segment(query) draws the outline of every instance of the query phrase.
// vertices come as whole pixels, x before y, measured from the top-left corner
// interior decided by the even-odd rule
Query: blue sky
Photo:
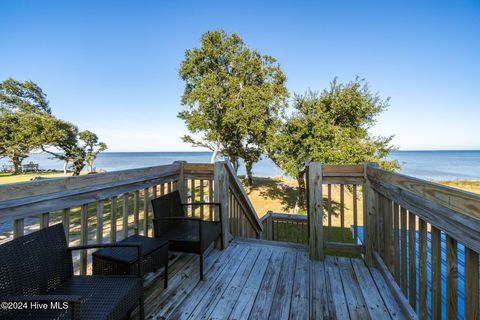
[[[111,151],[158,151],[191,150],[190,146],[182,143],[179,137],[186,132],[184,123],[175,116],[181,110],[180,99],[184,87],[177,74],[185,49],[197,46],[202,32],[219,28],[240,34],[249,46],[277,58],[288,77],[287,85],[291,93],[301,93],[308,89],[321,90],[336,76],[344,83],[358,75],[367,79],[374,90],[384,97],[391,97],[391,106],[379,119],[372,132],[384,135],[396,134],[394,143],[403,150],[444,149],[480,149],[480,1],[336,1],[314,2],[290,1],[182,2],[139,1],[42,1],[2,0],[0,4],[0,80],[11,77],[21,80],[34,80],[46,91],[55,115],[95,132],[109,145]]]

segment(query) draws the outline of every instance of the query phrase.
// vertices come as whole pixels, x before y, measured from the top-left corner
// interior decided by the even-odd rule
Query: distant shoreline
[[[426,180],[480,180],[480,150],[444,150],[440,151],[428,150],[424,151],[414,150],[393,151],[388,159],[398,161],[402,167],[399,173]],[[210,163],[211,151],[166,151],[156,152],[152,151],[144,152],[114,152],[110,151],[99,154],[94,166],[98,169],[113,171],[170,164],[175,161],[182,160],[192,163]],[[268,158],[264,158],[254,165],[253,174],[260,177],[285,176],[281,170]],[[51,159],[51,156],[43,153],[36,153],[25,159],[23,163],[33,162],[39,164],[40,169],[63,170],[63,162]],[[2,158],[0,162],[0,169],[4,164],[8,164],[8,159]],[[244,168],[240,167],[239,174],[245,174]]]

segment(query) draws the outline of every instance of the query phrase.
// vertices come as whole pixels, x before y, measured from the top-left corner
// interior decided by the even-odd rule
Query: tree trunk
[[[88,164],[89,168],[89,172],[92,173],[94,172],[93,167],[93,161],[89,161]]]
[[[73,170],[74,168],[73,176],[77,176],[80,175],[81,172],[84,167],[85,166],[83,161],[74,161],[73,164]]]
[[[306,191],[305,181],[303,175],[304,174],[298,174],[296,180],[297,178],[298,188],[298,206],[305,209],[306,207],[306,197],[305,199]]]
[[[21,167],[23,159],[17,156],[12,156],[11,159],[13,166],[13,174],[18,174],[22,171],[22,167]]]
[[[64,175],[67,175],[68,165],[69,161],[67,160],[64,161],[63,169]]]
[[[251,162],[245,162],[246,174],[246,176],[245,183],[247,187],[251,187],[253,186],[253,182],[252,171],[253,163]]]
[[[214,163],[218,154],[220,150],[221,143],[220,142],[220,137],[218,137],[216,142],[215,149],[214,148],[212,156],[210,162],[210,163]]]

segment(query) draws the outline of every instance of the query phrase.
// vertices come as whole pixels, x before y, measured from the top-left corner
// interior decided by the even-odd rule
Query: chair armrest
[[[58,295],[52,294],[50,295],[46,294],[44,295],[27,295],[5,296],[0,296],[0,302],[66,302],[72,306],[72,310],[71,315],[74,320],[80,319],[79,310],[79,305],[83,296],[77,295]],[[2,308],[2,310],[8,310],[8,308]],[[25,308],[25,310],[32,310],[29,308]],[[21,310],[16,308],[15,310]]]
[[[137,249],[138,267],[138,276],[143,279],[143,266],[142,249],[143,245],[139,243],[135,243],[123,242],[121,243],[99,244],[93,244],[76,246],[68,247],[67,249],[68,251],[81,250],[96,248],[108,248],[129,247],[136,247]]]

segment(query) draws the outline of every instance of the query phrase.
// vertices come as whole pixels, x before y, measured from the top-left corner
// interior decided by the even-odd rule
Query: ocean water
[[[427,180],[460,180],[464,179],[473,180],[480,180],[480,150],[476,151],[395,151],[388,158],[398,160],[402,166],[400,172],[404,174]],[[190,162],[210,162],[211,152],[105,152],[98,155],[95,165],[97,169],[112,171],[159,165],[170,164],[174,161],[179,160]],[[24,164],[32,161],[39,164],[41,169],[52,169],[63,170],[63,162],[51,158],[49,154],[32,154],[29,158],[25,159]],[[254,165],[253,172],[255,176],[282,176],[282,171],[269,159],[266,157]],[[8,159],[0,159],[0,167],[8,163]],[[244,175],[245,171],[241,166],[239,173]]]

